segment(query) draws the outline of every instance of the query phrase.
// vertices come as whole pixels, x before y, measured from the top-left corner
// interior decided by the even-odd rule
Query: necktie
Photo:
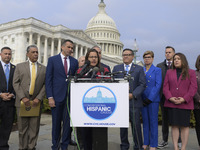
[[[126,65],[125,69],[126,73],[127,75],[129,71],[129,65]]]
[[[33,95],[35,86],[36,74],[36,72],[35,63],[32,63],[32,70],[31,81],[31,85],[29,93],[31,95]]]
[[[5,68],[5,73],[7,84],[7,89],[8,91],[9,78],[9,72],[10,74],[9,65],[7,64],[5,64],[6,70]]]
[[[171,62],[169,61],[168,61],[168,68],[169,70],[171,66]]]
[[[67,59],[66,61],[67,57],[64,57],[64,68],[66,76],[67,76],[68,72]]]

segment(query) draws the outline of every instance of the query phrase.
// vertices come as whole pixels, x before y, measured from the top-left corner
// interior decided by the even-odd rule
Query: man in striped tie
[[[13,80],[13,86],[15,90],[16,94],[16,103],[18,120],[19,138],[19,149],[23,149],[34,150],[36,145],[38,136],[40,123],[41,109],[39,109],[39,116],[28,116],[24,117],[19,113],[21,108],[23,107],[20,106],[25,105],[26,108],[39,107],[39,103],[41,103],[45,95],[45,79],[46,67],[41,64],[37,61],[38,59],[38,50],[37,46],[33,45],[29,45],[27,49],[27,56],[29,60],[25,62],[18,64],[17,64]],[[22,101],[22,105],[21,104]]]
[[[10,61],[12,57],[12,53],[11,48],[7,47],[3,47],[1,50],[0,57],[1,55],[0,68],[0,149],[7,150],[9,149],[8,141],[10,136],[15,115],[15,105],[14,107],[15,101],[15,93],[12,84],[13,76],[15,68],[15,66],[14,65],[10,63]]]

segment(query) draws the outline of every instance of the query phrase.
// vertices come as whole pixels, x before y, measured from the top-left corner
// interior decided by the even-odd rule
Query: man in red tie
[[[68,76],[74,76],[78,68],[78,62],[75,58],[71,57],[71,53],[73,52],[74,43],[70,40],[66,40],[62,42],[61,47],[61,53],[57,55],[50,57],[48,60],[46,75],[46,80],[45,84],[46,88],[46,94],[49,101],[49,106],[51,107],[52,117],[52,150],[57,150],[60,146],[62,150],[66,150],[68,146],[70,143],[71,138],[70,137],[71,132],[70,125],[70,120],[67,108],[69,108],[70,95],[69,94],[69,83]],[[61,142],[59,141],[62,140]]]

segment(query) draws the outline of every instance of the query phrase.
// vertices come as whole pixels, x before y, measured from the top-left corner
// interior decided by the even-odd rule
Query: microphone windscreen
[[[87,64],[88,67],[90,64],[90,62],[91,61],[87,60],[86,59],[85,64]]]
[[[93,72],[98,72],[99,70],[99,68],[98,67],[94,67],[93,70]]]

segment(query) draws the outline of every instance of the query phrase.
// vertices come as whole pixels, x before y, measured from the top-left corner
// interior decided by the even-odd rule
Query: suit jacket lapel
[[[41,71],[41,67],[42,67],[40,63],[38,63],[37,66],[37,72],[36,79],[37,79]]]
[[[57,56],[58,65],[58,69],[59,67],[60,69],[63,73],[61,74],[65,74],[66,76],[63,63],[61,57],[60,52]]]
[[[4,87],[5,89],[3,90],[6,90],[7,87],[6,78],[3,67],[0,61],[0,72],[1,80],[0,81],[2,85],[2,88]],[[0,89],[2,90],[4,89],[2,89]],[[5,86],[3,86],[3,85],[4,85]]]
[[[132,74],[133,73],[135,69],[135,64],[134,66],[133,62],[130,68],[129,73]]]
[[[151,75],[155,68],[153,65],[154,64],[152,64],[148,71],[149,72],[146,72],[147,77],[148,76]]]
[[[175,68],[174,71],[173,70],[172,75],[175,80],[176,85],[178,86],[179,82],[177,79],[177,72]],[[181,75],[179,78],[180,80]]]
[[[29,79],[26,80],[29,80],[31,79],[31,73],[29,63],[29,61],[27,61],[24,65],[24,69],[25,69],[28,75]]]

